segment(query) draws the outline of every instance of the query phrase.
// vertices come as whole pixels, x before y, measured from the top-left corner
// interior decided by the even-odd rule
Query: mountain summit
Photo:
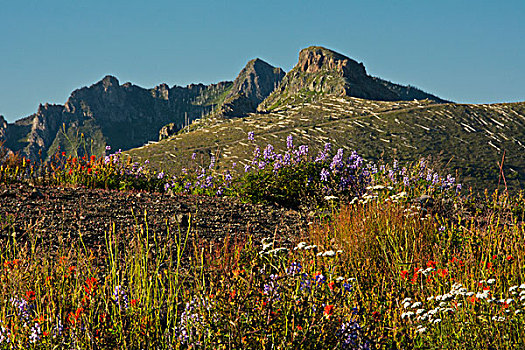
[[[219,111],[219,114],[225,117],[239,117],[256,111],[258,105],[274,91],[286,74],[281,68],[274,67],[257,57],[256,59],[250,60],[242,70],[234,81],[231,89]]]
[[[368,75],[363,64],[336,52],[319,46],[312,46],[300,51],[298,63],[284,78],[280,86],[261,104],[259,110],[270,109],[280,104],[285,100],[297,93],[310,91],[342,96],[347,96],[373,100],[388,101],[394,101],[420,99],[427,99],[442,103],[446,101],[413,87],[399,85]]]

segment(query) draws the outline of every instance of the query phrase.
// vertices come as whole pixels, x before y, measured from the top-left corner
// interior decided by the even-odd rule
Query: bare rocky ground
[[[168,228],[173,233],[181,232],[186,233],[190,226],[191,237],[212,242],[220,242],[227,235],[231,237],[253,235],[258,241],[264,237],[274,237],[284,244],[292,238],[297,237],[304,233],[308,226],[308,217],[298,212],[270,206],[248,204],[234,198],[218,198],[190,195],[169,196],[157,193],[135,192],[125,192],[79,188],[32,187],[27,185],[11,185],[1,184],[0,189],[0,239],[5,242],[8,237],[16,237],[17,242],[23,242],[29,239],[52,248],[66,247],[81,236],[86,246],[104,250],[106,233],[111,231],[114,224],[116,233],[124,238],[122,242],[125,248],[127,239],[136,232],[145,232],[146,224],[149,232],[156,232],[166,236]]]

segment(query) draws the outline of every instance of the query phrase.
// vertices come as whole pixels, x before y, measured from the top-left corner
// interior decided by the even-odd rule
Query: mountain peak
[[[229,105],[222,109],[223,114],[229,117],[240,116],[250,112],[255,112],[256,108],[278,85],[285,75],[284,71],[280,68],[274,67],[261,59],[256,58],[249,61],[239,74],[233,83],[232,89],[224,101]]]
[[[318,46],[311,46],[300,51],[299,56],[299,61],[296,67],[303,72],[310,73],[315,73],[321,70],[333,70],[338,71],[342,74],[349,77],[356,78],[366,76],[366,71],[364,65],[350,58],[329,49]]]
[[[119,86],[119,82],[117,78],[111,75],[106,75],[101,81],[96,84],[102,84],[105,90],[106,88],[106,90],[110,87],[114,86],[118,87]]]
[[[447,102],[435,96],[414,88],[396,84],[368,75],[364,65],[346,56],[326,48],[318,46],[311,46],[300,51],[298,63],[284,78],[279,86],[257,109],[262,110],[270,110],[282,104],[289,98],[301,92],[312,91],[316,93],[355,97],[364,99],[386,101],[392,101],[429,99],[438,102]]]

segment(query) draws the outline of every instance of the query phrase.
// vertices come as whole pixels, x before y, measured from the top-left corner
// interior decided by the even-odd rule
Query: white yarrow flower
[[[410,311],[403,313],[401,316],[401,317],[403,320],[406,316],[406,318],[410,318],[413,315],[415,314],[411,311]]]
[[[416,332],[421,333],[425,332],[427,328],[426,327],[422,327],[417,329],[416,328]]]
[[[301,242],[293,249],[296,250],[300,250],[304,249],[307,245],[307,243],[305,242]]]
[[[423,304],[420,302],[416,302],[410,306],[412,307],[410,308],[417,308]]]
[[[488,281],[487,279],[487,284],[491,284],[495,283],[495,279],[489,279]]]
[[[332,257],[336,255],[336,252],[332,250],[328,250],[330,251],[326,251],[323,253],[322,254],[323,257]]]

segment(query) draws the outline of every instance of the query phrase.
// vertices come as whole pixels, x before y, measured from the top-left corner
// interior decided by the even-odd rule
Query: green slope
[[[522,189],[525,179],[525,103],[518,103],[483,105],[440,104],[428,100],[391,102],[367,100],[349,97],[339,97],[317,93],[292,96],[286,103],[266,114],[252,114],[247,118],[226,120],[216,119],[192,125],[192,131],[155,144],[131,150],[127,153],[139,162],[148,159],[155,168],[174,173],[188,165],[193,151],[201,155],[198,159],[204,163],[208,162],[211,154],[217,155],[223,167],[235,162],[239,164],[248,164],[254,145],[247,141],[247,133],[254,130],[257,144],[262,147],[270,143],[277,148],[284,148],[286,136],[293,135],[296,144],[309,143],[312,152],[316,152],[327,142],[331,142],[335,148],[341,147],[348,151],[355,150],[367,159],[374,160],[382,159],[389,161],[395,158],[401,161],[416,161],[424,156],[432,156],[437,165],[458,176],[461,182],[478,190],[486,188],[494,189],[499,181],[499,164],[505,151],[504,173],[510,190]]]

